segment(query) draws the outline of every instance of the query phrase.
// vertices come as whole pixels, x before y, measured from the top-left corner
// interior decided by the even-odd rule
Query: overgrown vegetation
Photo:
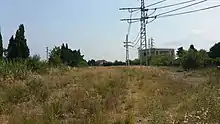
[[[151,124],[174,123],[219,123],[220,119],[219,110],[220,102],[218,98],[219,92],[219,78],[220,73],[216,70],[212,70],[207,72],[203,72],[203,74],[209,73],[208,77],[204,75],[199,76],[191,75],[185,75],[182,73],[176,73],[174,74],[166,68],[142,68],[142,69],[135,67],[130,68],[120,67],[116,68],[112,67],[104,68],[81,68],[62,71],[59,69],[52,69],[46,74],[39,75],[27,73],[25,80],[19,79],[15,79],[10,76],[4,79],[1,78],[0,105],[0,121],[4,123],[14,123],[19,124],[28,123],[47,123],[51,124],[58,123],[69,123],[104,124],[126,124],[147,123]],[[199,74],[201,72],[194,72]]]
[[[197,50],[192,44],[187,51],[180,47],[177,52],[178,57],[175,61],[171,56],[166,55],[152,56],[149,60],[153,66],[180,66],[185,69],[189,70],[194,69],[194,71],[184,72],[178,72],[174,71],[169,67],[145,67],[139,68],[135,66],[126,68],[124,62],[120,61],[111,62],[90,60],[87,64],[79,50],[73,50],[69,48],[68,44],[63,44],[60,46],[55,46],[51,51],[49,57],[49,61],[42,61],[39,55],[30,56],[30,49],[28,48],[27,41],[24,35],[24,25],[20,25],[15,35],[10,38],[7,49],[3,48],[2,41],[2,36],[0,32],[0,122],[11,124],[57,124],[61,123],[94,124],[155,124],[204,123],[220,123],[220,101],[219,97],[220,81],[220,70],[213,68],[207,68],[214,65],[219,65],[220,56],[219,49],[220,43],[216,44],[207,52],[204,50]],[[131,65],[139,65],[139,59],[130,61]],[[120,66],[118,67],[103,67],[79,68],[89,66]]]

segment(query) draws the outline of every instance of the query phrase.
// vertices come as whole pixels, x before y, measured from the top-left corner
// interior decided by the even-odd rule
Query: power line
[[[173,12],[186,8],[199,4],[207,1],[208,0],[205,0],[198,2],[185,6],[175,9],[162,13],[155,15],[158,16],[162,15]]]
[[[135,47],[139,42],[140,44],[140,45],[138,49],[139,54],[140,64],[141,66],[143,63],[143,57],[142,55],[146,49],[146,65],[148,64],[147,61],[147,56],[148,58],[147,51],[147,44],[146,27],[147,29],[146,24],[149,24],[153,22],[158,18],[162,18],[167,17],[180,15],[192,13],[210,9],[213,8],[220,7],[220,5],[212,6],[195,10],[177,13],[171,14],[167,14],[173,12],[186,8],[202,3],[207,1],[208,0],[204,0],[191,4],[181,7],[155,15],[153,15],[157,9],[161,9],[179,5],[189,3],[197,0],[189,0],[184,2],[168,5],[155,8],[150,8],[152,9],[146,8],[163,2],[167,0],[162,0],[158,2],[145,6],[145,1],[143,0],[141,0],[141,6],[139,7],[121,8],[118,10],[127,10],[131,13],[130,18],[128,19],[119,19],[122,21],[127,21],[129,24],[128,30],[128,34],[126,36],[126,53],[129,53],[129,51],[128,47]],[[128,36],[130,33],[131,27],[131,23],[139,22],[140,20],[141,26],[140,31],[137,37],[139,36],[139,38],[137,38],[132,42],[128,42]],[[141,17],[137,18],[132,18],[132,13],[134,13],[134,12],[138,13],[141,12]],[[148,11],[151,10],[155,10],[149,15],[148,16]],[[126,58],[129,58],[127,56],[130,54],[126,54]],[[133,45],[129,45],[129,43],[133,43]],[[136,44],[135,42],[136,40]],[[129,59],[125,59],[127,60]],[[150,20],[151,19],[153,20]],[[152,47],[152,44],[151,45]]]
[[[167,17],[180,15],[193,13],[196,12],[202,11],[215,8],[220,7],[220,5],[215,5],[217,6],[213,6],[200,9],[189,11],[178,13],[166,15],[161,16],[157,16],[153,17],[153,18],[157,17],[155,18],[162,18]]]
[[[155,3],[145,6],[146,7],[148,7],[153,6],[166,1],[167,0],[162,0],[160,1],[159,1]]]
[[[154,19],[146,23],[148,24],[153,22],[157,19],[155,17]]]
[[[162,9],[175,6],[184,4],[189,3],[197,0],[190,0],[188,1],[182,2],[174,4],[164,6],[153,8],[149,8],[148,10]]]

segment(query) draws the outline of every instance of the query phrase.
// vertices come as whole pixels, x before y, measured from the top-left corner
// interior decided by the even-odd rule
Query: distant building
[[[145,50],[147,49],[143,50],[139,51],[141,50],[137,51],[139,52],[139,59],[142,55],[142,57],[146,56],[146,55],[150,56],[150,52],[152,56],[154,56],[164,54],[172,56],[175,58],[175,49],[169,48],[151,48],[153,49],[148,50],[150,49]],[[146,53],[147,50],[147,54]]]
[[[106,63],[108,62],[105,60],[97,60],[96,63],[98,66],[101,66],[105,64]]]

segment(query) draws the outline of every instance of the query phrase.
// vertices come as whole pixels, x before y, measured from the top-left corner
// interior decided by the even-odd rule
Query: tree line
[[[177,54],[178,58],[176,58],[176,59],[171,56],[164,54],[160,55],[150,56],[148,61],[151,65],[156,66],[179,66],[185,69],[192,69],[208,67],[218,65],[220,65],[220,42],[213,45],[208,52],[202,49],[201,50],[197,50],[194,46],[195,45],[190,45],[189,49],[185,50],[182,46],[177,49]],[[84,55],[81,54],[80,49],[76,50],[73,50],[69,48],[68,44],[66,44],[62,43],[61,46],[56,46],[50,51],[49,56],[49,61],[47,62],[49,65],[54,66],[66,65],[74,67],[93,66],[123,66],[127,64],[125,62],[116,60],[117,61],[112,62],[104,60],[96,60],[92,59],[88,61],[84,60]],[[34,61],[40,61],[40,56],[35,55],[31,57],[30,54],[30,50],[27,44],[27,40],[25,37],[25,28],[23,24],[20,24],[15,34],[10,37],[9,42],[7,48],[3,48],[3,40],[1,32],[0,33],[0,57],[1,59],[7,61],[5,62],[24,61],[28,61],[28,63],[31,63],[30,66],[36,66],[36,62]],[[129,60],[131,65],[138,65],[140,64],[138,59],[134,59],[136,60]]]
[[[8,47],[6,48],[3,47],[3,39],[1,31],[0,34],[0,58],[8,62],[21,61],[31,61],[33,62],[33,60],[38,61],[40,61],[40,56],[36,55],[30,56],[30,50],[27,44],[27,40],[25,37],[25,28],[23,24],[20,24],[16,32],[16,34],[11,36],[9,40]],[[49,59],[48,63],[51,65],[55,66],[63,64],[70,66],[83,66],[87,65],[86,59],[85,61],[83,58],[85,56],[81,55],[81,54],[80,50],[73,50],[68,47],[68,44],[63,44],[60,46],[55,46],[51,51],[49,54]],[[34,63],[32,63],[33,66]]]

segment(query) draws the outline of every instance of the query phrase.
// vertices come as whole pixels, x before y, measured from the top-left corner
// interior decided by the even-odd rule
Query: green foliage
[[[217,58],[220,57],[220,42],[217,43],[213,46],[210,48],[209,57],[213,58]]]
[[[17,50],[16,43],[14,39],[14,36],[12,35],[9,41],[9,44],[8,45],[6,57],[9,59],[14,59],[18,56],[16,55],[17,53],[16,54]]]
[[[3,48],[3,42],[1,32],[0,30],[0,58],[4,57],[3,56],[4,49]]]
[[[19,79],[25,79],[30,71],[29,71],[27,66],[24,61],[11,61],[7,62],[3,60],[1,60],[0,63],[0,76],[2,76],[6,78],[9,77],[11,77]]]
[[[33,71],[31,72],[46,73],[48,68],[49,68],[48,63],[40,60],[40,56],[38,55],[33,55],[33,56],[29,58],[26,60],[26,64],[29,70]]]
[[[67,43],[66,45],[62,44],[61,47],[57,47],[53,48],[53,49],[50,54],[49,63],[53,65],[57,66],[62,64],[74,67],[78,67],[87,66],[87,62],[83,59],[83,54],[82,56],[80,50],[73,50],[69,49]]]
[[[19,29],[17,31],[15,37],[16,35],[15,39],[15,43],[16,42],[18,46],[17,45],[18,49],[18,57],[25,59],[29,57],[30,53],[29,49],[27,45],[27,41],[24,34],[25,33],[24,26],[22,23],[19,27]]]
[[[190,49],[190,50],[186,52],[186,55],[185,53],[181,59],[181,66],[185,69],[195,69],[199,67],[200,67],[200,58],[201,58],[198,53],[199,52],[195,52],[195,51]]]
[[[167,66],[171,64],[173,60],[173,57],[168,55],[159,55],[155,56],[152,56],[150,61],[151,65],[162,66]]]
[[[140,60],[138,59],[134,59],[136,60],[130,60],[130,64],[133,65],[140,65]]]
[[[97,66],[97,64],[95,60],[93,59],[92,59],[88,61],[88,65],[91,66]]]
[[[60,58],[61,54],[61,50],[60,47],[54,47],[50,53],[49,59],[49,63],[52,65],[58,66],[59,65],[62,63],[61,56]]]
[[[188,51],[183,50],[182,47],[178,49],[179,53],[178,51],[177,53],[179,57],[179,58],[174,61],[173,64],[176,65],[181,65],[183,69],[193,69],[202,68],[206,67],[211,66],[214,64],[218,65],[218,60],[216,59],[211,59],[209,56],[208,52],[206,50],[202,49],[198,51],[199,50],[195,49],[194,45],[190,45],[190,47]],[[181,51],[183,52],[180,52]]]
[[[30,53],[29,49],[27,45],[27,41],[24,35],[25,31],[24,29],[24,25],[22,23],[19,27],[19,28],[16,32],[15,39],[13,36],[10,38],[8,47],[7,52],[8,52],[7,57],[9,59],[13,59],[17,58],[22,59],[27,59],[29,57]]]
[[[40,59],[38,58],[34,58],[37,56],[34,56],[26,60],[14,60],[10,61],[0,60],[0,77],[5,77],[3,78],[12,77],[18,79],[22,79],[20,80],[26,79],[26,78],[30,72],[31,73],[35,72],[41,74],[46,73],[48,71],[49,65],[45,62],[36,59]]]
[[[193,46],[195,45],[190,45],[189,51],[190,50],[191,50],[195,52],[197,52],[197,49]]]
[[[185,51],[183,48],[184,47],[180,47],[179,49],[178,47],[177,53],[178,57],[182,57]]]
[[[82,60],[82,62],[81,60],[78,66],[79,67],[87,67],[88,66],[88,62],[87,64],[86,60]]]

